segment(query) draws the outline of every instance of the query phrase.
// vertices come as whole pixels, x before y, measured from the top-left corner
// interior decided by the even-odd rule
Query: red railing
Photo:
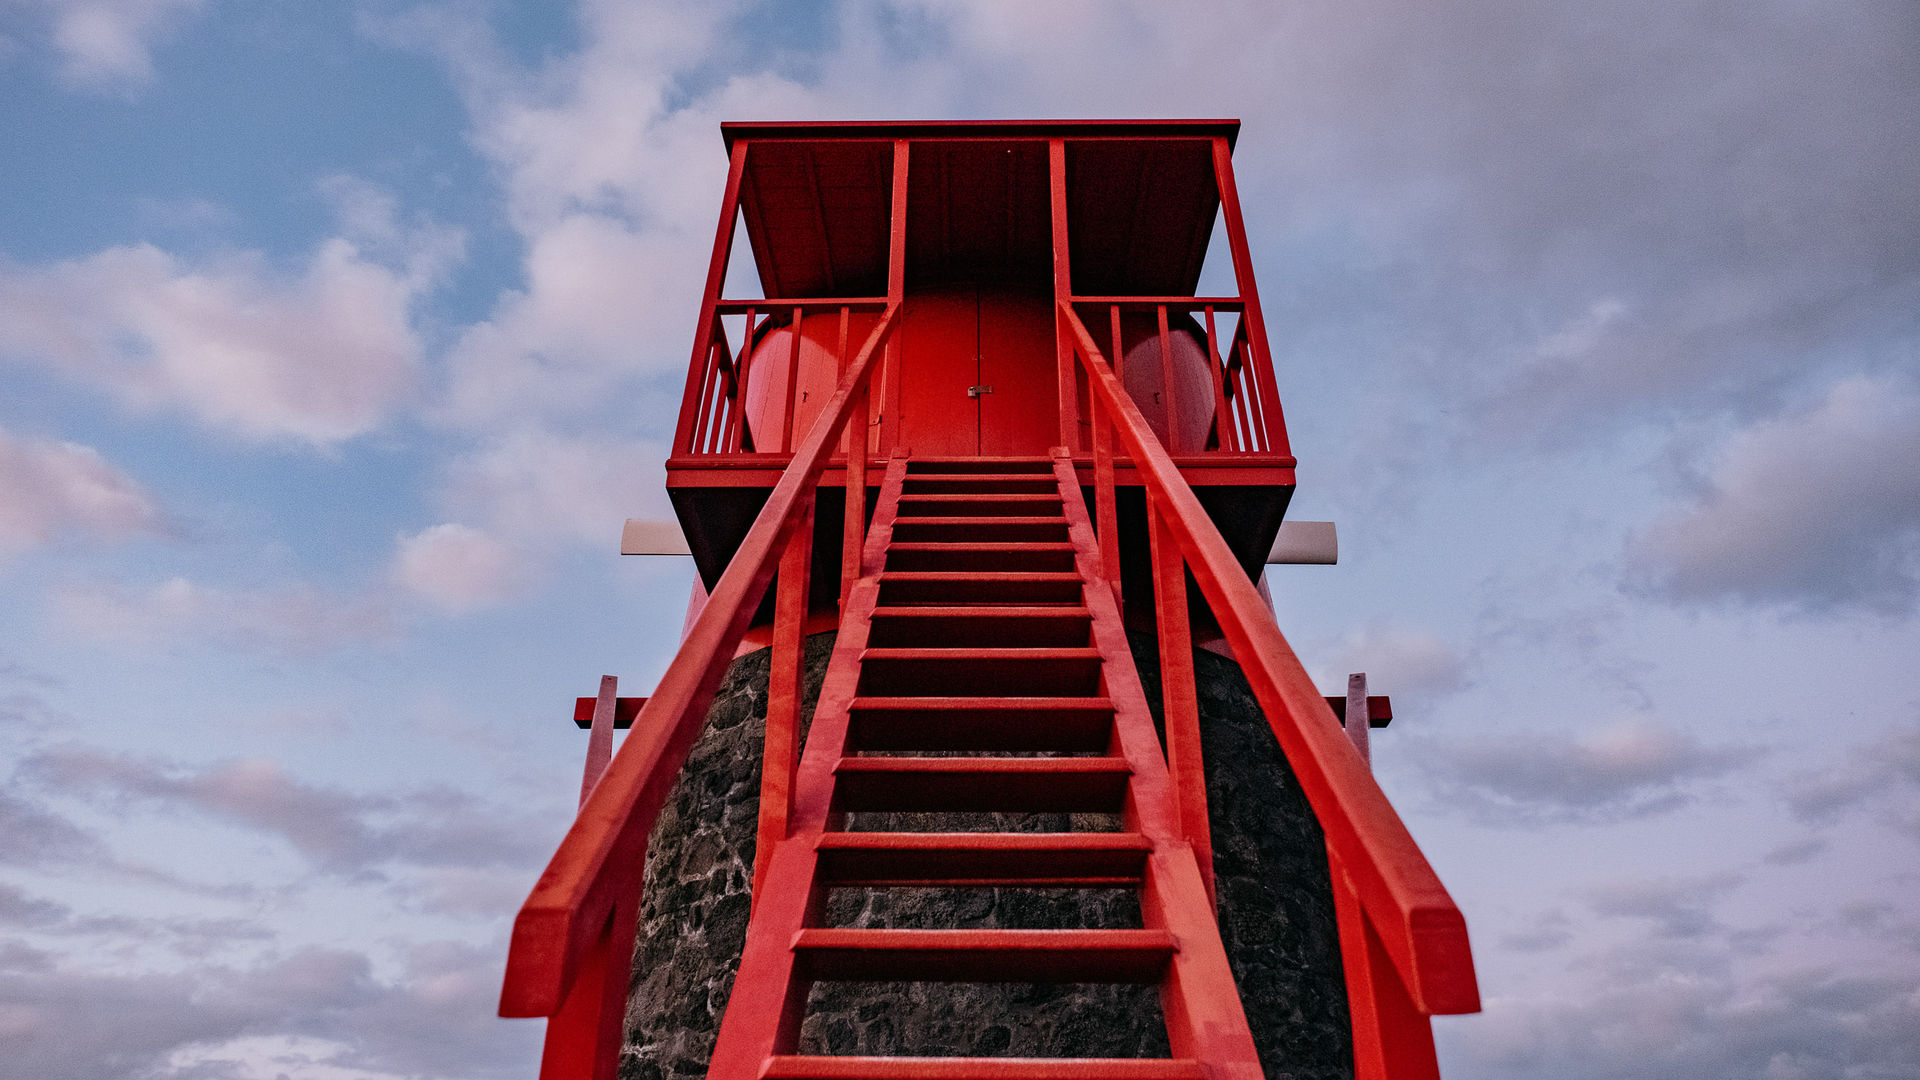
[[[820,477],[850,418],[864,410],[877,354],[899,319],[899,304],[888,304],[842,374],[837,388],[804,438],[659,683],[633,722],[630,735],[597,784],[515,920],[500,1008],[502,1016],[549,1017],[542,1080],[609,1080],[617,1062],[648,835],[705,722],[708,705],[777,569],[782,572],[778,606],[804,610],[813,505]],[[845,549],[857,553],[863,540],[866,487],[865,439],[849,439]],[[789,699],[798,695],[799,619],[788,619],[790,633],[775,639],[775,696]],[[793,685],[782,695],[781,674]]]
[[[1354,1029],[1356,1078],[1438,1077],[1428,1016],[1478,1011],[1478,995],[1464,919],[1348,739],[1327,720],[1327,704],[1275,624],[1269,609],[1120,382],[1070,302],[1060,303],[1075,357],[1089,384],[1095,460],[1095,495],[1103,552],[1111,552],[1113,489],[1112,435],[1129,455],[1147,491],[1163,657],[1185,653],[1185,571],[1190,571],[1218,622],[1325,833]],[[1199,786],[1198,729],[1191,712],[1191,661],[1178,658],[1162,675],[1168,683],[1167,745],[1191,839],[1205,827],[1204,788]],[[1265,390],[1241,392],[1256,401]]]
[[[1122,314],[1153,314],[1158,338],[1163,413],[1170,418],[1182,415],[1179,395],[1185,392],[1176,374],[1180,362],[1173,344],[1176,316],[1191,317],[1198,326],[1210,392],[1211,422],[1201,445],[1188,445],[1178,424],[1169,419],[1170,453],[1184,456],[1207,453],[1290,454],[1270,357],[1253,343],[1243,300],[1238,297],[1078,297],[1071,298],[1077,315],[1084,313],[1104,332],[1110,354],[1124,362]],[[1081,415],[1091,415],[1088,385],[1079,386]],[[1222,329],[1230,331],[1222,349]],[[1116,374],[1124,375],[1124,368],[1116,365]]]
[[[758,338],[770,326],[800,328],[806,316],[837,313],[839,330],[836,359],[839,370],[844,371],[849,357],[851,319],[854,312],[881,312],[889,302],[885,297],[740,300],[715,301],[704,356],[696,350],[695,367],[699,379],[689,382],[689,391],[698,393],[683,405],[694,417],[684,444],[674,447],[678,455],[788,454],[793,451],[795,414],[803,334],[791,333],[784,355],[757,357]],[[768,374],[755,368],[768,362],[784,366],[786,392],[779,424],[767,424],[774,417],[760,417],[761,429],[754,431],[747,414],[748,390]]]

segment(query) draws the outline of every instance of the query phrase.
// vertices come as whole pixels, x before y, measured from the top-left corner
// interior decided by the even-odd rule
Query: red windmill
[[[758,654],[768,681],[755,721],[758,807],[750,822],[751,912],[706,1072],[717,1080],[1251,1080],[1284,1063],[1248,973],[1265,962],[1229,930],[1229,917],[1287,919],[1231,851],[1243,847],[1209,811],[1209,785],[1241,765],[1202,753],[1225,730],[1269,746],[1314,838],[1304,895],[1325,899],[1341,1062],[1359,1077],[1437,1077],[1428,1016],[1479,1008],[1464,922],[1443,888],[1279,631],[1257,584],[1294,487],[1294,473],[1230,164],[1236,121],[724,124],[731,162],[668,474],[679,522],[707,593],[657,691],[636,711],[608,690],[580,710],[604,749],[616,724],[634,729],[602,776],[590,756],[589,796],[515,924],[501,1013],[549,1017],[543,1078],[612,1078],[618,1066],[631,987],[649,978],[646,933],[672,932],[673,912],[653,913],[632,964],[648,853],[676,843],[660,814],[688,828],[689,755],[708,740],[716,690]],[[1164,1025],[1147,1056],[1075,1054],[1064,1035],[994,1037],[987,1053],[850,1053],[809,1017],[824,984],[1125,984],[1145,988]],[[834,894],[938,890],[1119,892],[1138,903],[1134,925],[1010,927],[998,916],[908,928],[834,916]],[[743,220],[766,299],[722,297],[737,219]],[[1195,295],[1216,216],[1222,218],[1238,295]],[[808,633],[832,631],[815,692],[803,680]],[[919,1045],[896,1030],[927,1014],[881,998],[891,1045]],[[1232,682],[1245,704],[1219,704],[1208,680]]]

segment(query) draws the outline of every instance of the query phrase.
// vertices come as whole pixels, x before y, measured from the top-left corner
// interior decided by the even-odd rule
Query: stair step
[[[836,804],[845,811],[996,812],[1117,812],[1123,805],[1131,769],[1122,756],[1029,758],[955,757],[847,757],[836,765]]]
[[[1076,548],[1069,542],[978,542],[972,543],[896,542],[888,547],[886,569],[902,571],[947,571],[1066,572],[1074,569]]]
[[[1053,474],[1052,458],[1043,457],[977,457],[916,457],[908,463],[908,477],[930,474],[972,473],[994,473]]]
[[[1085,696],[1098,692],[1103,656],[1093,647],[1051,648],[964,648],[868,648],[863,654],[857,694],[899,696],[971,694],[982,696]]]
[[[1067,983],[1072,982],[1143,983],[1159,981],[1177,949],[1172,935],[1164,930],[930,930],[807,928],[796,933],[793,947],[809,978],[854,981],[1009,982]]]
[[[1080,604],[1083,599],[1083,580],[1072,572],[882,571],[878,604],[885,606],[904,604],[968,605],[973,604]]]
[[[917,886],[974,887],[997,886],[1096,887],[1140,884],[1152,844],[1146,837],[1131,833],[916,833],[838,832],[823,834],[817,846],[822,881],[841,886]]]
[[[904,517],[896,519],[892,534],[894,542],[1000,542],[1011,541],[1034,542],[1064,542],[1070,539],[1065,516],[1012,516],[940,516]]]
[[[1047,648],[1084,647],[1091,642],[1091,612],[1079,606],[955,605],[924,605],[904,607],[878,607],[873,610],[868,643],[875,648],[934,647],[962,648],[971,647]]]
[[[1058,493],[1057,479],[1049,473],[949,473],[943,474],[909,473],[905,480],[904,492],[909,494],[975,492],[980,493]]]
[[[769,1058],[761,1080],[1207,1080],[1207,1073],[1197,1060],[1187,1059],[1141,1058],[888,1057],[874,1056],[780,1055]]]
[[[899,505],[899,518],[958,516],[1030,516],[1048,513],[1062,506],[1061,497],[1057,492],[1030,494],[971,493],[902,495]]]
[[[864,751],[970,751],[1102,753],[1111,741],[1114,704],[1105,697],[866,697],[855,697],[850,704],[849,748]]]

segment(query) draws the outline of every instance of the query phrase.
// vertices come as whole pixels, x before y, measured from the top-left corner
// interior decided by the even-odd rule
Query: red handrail
[[[608,920],[619,906],[631,906],[640,888],[647,837],[705,722],[707,706],[772,578],[796,524],[804,519],[829,456],[871,376],[878,348],[897,323],[899,304],[890,304],[848,367],[832,397],[795,453],[655,690],[633,722],[631,733],[585,804],[515,920],[500,1007],[501,1016],[557,1016],[566,1005],[577,977],[589,962],[622,964],[617,985],[625,987],[625,958],[589,956],[605,940]]]
[[[1164,525],[1209,603],[1325,833],[1329,849],[1351,880],[1361,909],[1417,1009],[1429,1015],[1478,1011],[1479,1000],[1464,919],[1352,745],[1326,718],[1327,705],[1275,623],[1255,587],[1112,370],[1070,303],[1059,304],[1093,391],[1163,517]]]

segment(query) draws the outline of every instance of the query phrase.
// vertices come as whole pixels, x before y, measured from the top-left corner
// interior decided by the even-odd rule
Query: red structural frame
[[[801,668],[817,496],[826,482],[845,485],[838,600],[846,607],[856,582],[876,572],[865,508],[870,478],[867,427],[881,427],[880,457],[897,501],[907,448],[884,443],[885,417],[898,400],[896,332],[904,304],[909,141],[976,137],[1045,139],[1049,159],[1061,440],[1055,466],[1084,544],[1098,553],[1083,572],[1119,597],[1116,486],[1139,484],[1149,505],[1154,613],[1162,648],[1172,829],[1196,850],[1200,890],[1145,895],[1150,925],[1177,928],[1211,917],[1211,858],[1187,616],[1189,575],[1227,640],[1325,832],[1354,1032],[1357,1077],[1438,1077],[1428,1017],[1480,1007],[1464,920],[1273,621],[1272,612],[1194,494],[1189,473],[1221,467],[1209,480],[1292,483],[1292,464],[1230,164],[1235,122],[1070,122],[1008,124],[726,125],[730,165],[673,451],[680,468],[772,477],[772,490],[612,759],[515,920],[501,1002],[502,1016],[548,1017],[543,1080],[611,1080],[616,1070],[648,835],[704,724],[708,705],[768,589],[777,581],[756,883],[779,871],[768,860],[827,856],[786,842],[795,828]],[[1236,297],[1091,297],[1072,294],[1066,260],[1065,145],[1076,138],[1208,139],[1240,295]],[[729,301],[720,298],[748,153],[759,138],[885,138],[893,142],[887,296]],[[842,378],[808,432],[791,431],[792,405],[779,449],[746,446],[741,416],[749,348],[730,346],[719,325],[724,313],[838,309]],[[1216,418],[1208,447],[1163,446],[1123,387],[1099,338],[1117,355],[1122,310],[1149,309],[1164,328],[1171,313],[1197,312],[1208,326]],[[1004,1078],[1200,1080],[1190,1062],[1007,1061]],[[1204,1015],[1169,1017],[1169,1030],[1205,1031],[1206,1009],[1238,1016],[1239,1002],[1228,985],[1190,985],[1181,998]],[[992,1067],[928,1060],[913,1075],[935,1080],[989,1077]],[[1102,956],[1134,956],[1160,948],[1161,938],[1130,930]],[[874,311],[877,322],[850,353],[846,330],[852,311]],[[812,1076],[803,1060],[773,1057],[763,1076]],[[1210,333],[1221,312],[1238,314],[1238,328],[1223,352]],[[851,1078],[886,1069],[866,1059],[844,1059],[835,1074]],[[805,947],[832,956],[837,932],[810,929]],[[982,856],[930,848],[919,857],[955,863]],[[736,986],[734,999],[785,992],[782,988]],[[1093,510],[1074,510],[1084,483],[1092,484]],[[761,897],[754,903],[807,904],[807,896]],[[1117,634],[1117,605],[1104,603],[1106,631]],[[1152,872],[1174,881],[1185,873],[1170,864]],[[1178,893],[1174,911],[1153,908]],[[954,950],[974,940],[956,931]]]

